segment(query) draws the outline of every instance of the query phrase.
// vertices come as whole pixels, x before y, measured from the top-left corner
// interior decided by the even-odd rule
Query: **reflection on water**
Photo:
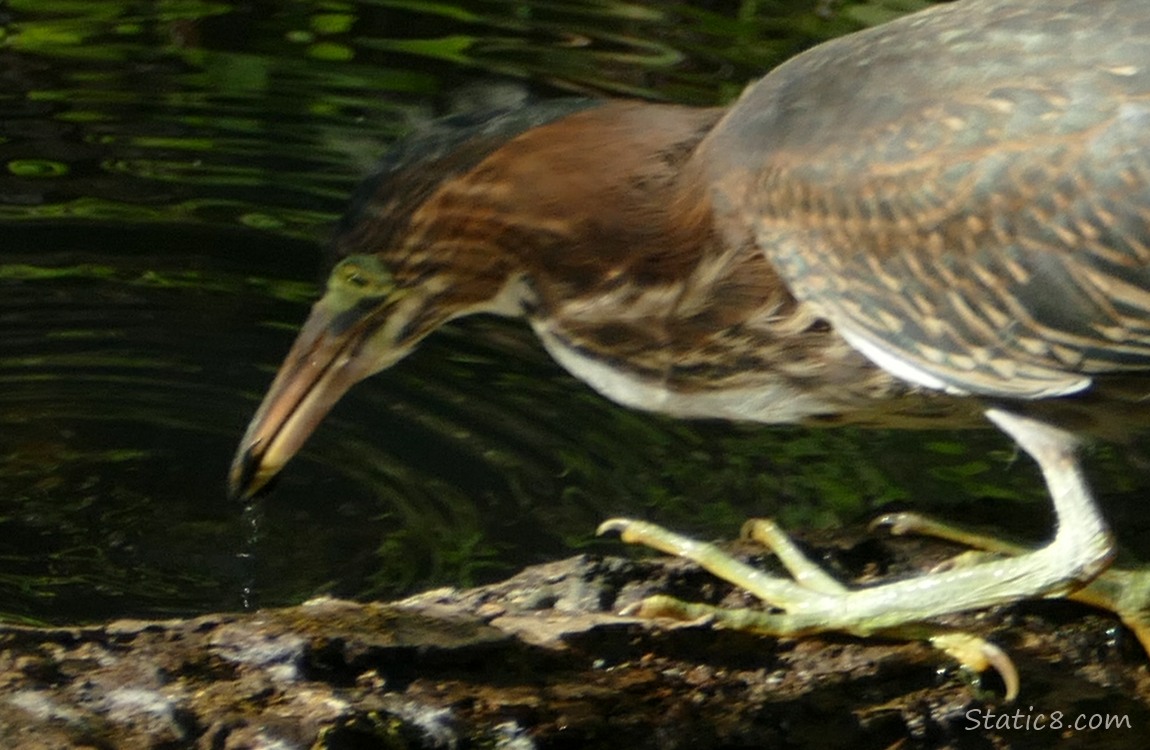
[[[700,103],[729,99],[741,84],[800,47],[881,15],[883,3],[847,5],[829,16],[809,3],[536,2],[405,3],[400,0],[285,4],[11,1],[4,12],[0,57],[0,333],[0,614],[58,621],[132,614],[185,613],[244,605],[285,603],[322,591],[386,597],[427,585],[478,582],[575,549],[623,550],[589,536],[600,519],[620,512],[647,515],[686,531],[729,537],[748,514],[774,514],[790,525],[821,525],[900,499],[1043,498],[1028,467],[1009,470],[1010,447],[994,433],[955,436],[743,428],[674,422],[613,407],[561,372],[522,326],[495,320],[472,320],[436,335],[399,367],[354,389],[283,475],[274,493],[248,514],[224,498],[225,473],[237,440],[306,312],[320,268],[319,244],[357,181],[391,140],[432,115],[482,99],[568,92],[622,93]],[[1107,485],[1116,492],[1134,492],[1138,479],[1116,470]],[[514,85],[470,86],[494,73],[512,77]]]
[[[845,16],[822,21],[814,32],[799,32],[817,19],[803,2],[780,21],[782,14],[741,20],[683,3],[529,3],[495,0],[462,4],[366,1],[357,3],[297,2],[258,10],[249,4],[218,2],[149,3],[13,0],[4,21],[0,98],[3,102],[1,158],[8,168],[0,180],[0,219],[25,221],[31,218],[237,223],[279,233],[317,237],[354,182],[394,137],[450,105],[451,94],[470,78],[509,75],[533,92],[623,93],[704,103],[734,94],[745,81],[811,41],[855,26]]]

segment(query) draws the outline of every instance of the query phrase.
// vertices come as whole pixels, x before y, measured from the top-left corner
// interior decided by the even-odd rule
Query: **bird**
[[[770,610],[726,615],[727,622],[778,635],[830,631],[918,636],[969,664],[1012,670],[996,646],[924,623],[943,615],[1031,598],[1074,596],[1111,566],[1116,544],[1081,468],[1077,450],[1084,434],[1110,435],[1146,412],[1150,390],[1150,6],[1140,0],[958,0],[814,46],[755,81],[730,106],[705,108],[618,99],[551,102],[430,130],[390,155],[354,198],[331,243],[329,279],[241,441],[229,477],[231,495],[250,498],[278,474],[340,397],[354,384],[397,363],[446,322],[477,313],[523,318],[558,364],[606,397],[628,407],[683,417],[766,423],[916,427],[990,422],[1011,437],[1041,468],[1053,502],[1057,528],[1047,544],[900,580],[858,587],[842,584],[805,559],[774,524],[761,522],[750,533],[777,553],[792,578],[751,569],[716,548],[635,519],[610,519],[599,529],[697,562],[764,599]],[[1149,644],[1141,600],[1123,611]],[[647,612],[700,610],[658,598]]]

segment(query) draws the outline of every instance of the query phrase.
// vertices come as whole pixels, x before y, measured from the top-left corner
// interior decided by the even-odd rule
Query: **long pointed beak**
[[[322,300],[315,305],[246,431],[231,465],[229,480],[229,496],[239,499],[249,499],[268,483],[297,452],[337,401],[357,382],[376,371],[371,358],[364,350],[363,333],[361,326],[340,324],[346,316],[331,312]]]

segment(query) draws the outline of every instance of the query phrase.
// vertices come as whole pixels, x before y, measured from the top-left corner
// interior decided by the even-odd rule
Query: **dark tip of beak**
[[[228,496],[231,501],[246,501],[260,495],[266,494],[274,483],[274,477],[260,482],[259,474],[262,462],[263,452],[259,450],[259,443],[248,447],[237,455],[231,466],[228,482]]]

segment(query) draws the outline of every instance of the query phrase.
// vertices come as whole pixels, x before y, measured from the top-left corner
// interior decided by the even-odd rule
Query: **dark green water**
[[[805,46],[920,4],[915,2],[405,2],[401,0],[258,2],[12,0],[0,12],[0,614],[54,622],[288,603],[324,591],[345,595],[392,596],[430,585],[477,583],[576,549],[621,552],[620,543],[590,536],[599,519],[625,511],[708,536],[732,536],[745,516],[774,514],[790,525],[808,527],[861,518],[890,502],[984,508],[1041,537],[1045,496],[1028,465],[1011,463],[1011,447],[994,433],[926,434],[759,429],[680,423],[626,411],[594,395],[551,363],[522,325],[479,319],[445,329],[402,365],[358,387],[334,412],[267,498],[248,511],[224,498],[225,471],[237,441],[311,301],[321,265],[321,243],[357,181],[393,140],[431,118],[477,100],[565,94],[626,95],[695,103],[727,102],[745,83]],[[1146,480],[1112,452],[1099,451],[1095,468],[1120,515]]]

